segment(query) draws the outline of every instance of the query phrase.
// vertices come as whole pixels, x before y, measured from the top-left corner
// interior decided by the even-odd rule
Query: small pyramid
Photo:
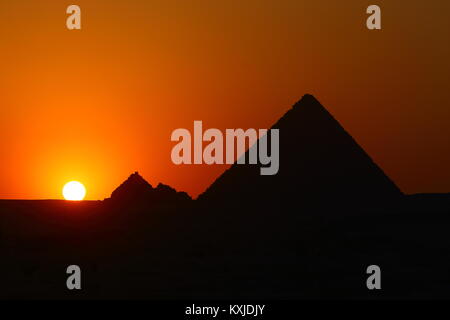
[[[184,192],[178,192],[169,186],[159,183],[156,189],[151,186],[137,171],[132,174],[118,187],[112,192],[110,199],[116,202],[128,203],[135,202],[141,203],[144,202],[154,205],[169,202],[186,201],[192,199]]]
[[[234,164],[215,181],[198,199],[230,205],[241,206],[248,205],[256,208],[257,204],[278,206],[307,204],[314,206],[342,204],[346,205],[387,201],[397,198],[402,195],[398,187],[394,184],[332,116],[313,96],[308,94],[298,102],[281,118],[271,128],[279,130],[279,172],[275,175],[260,176],[260,165]]]
[[[117,188],[113,191],[111,195],[111,199],[125,200],[129,199],[140,198],[147,196],[151,192],[153,191],[153,188],[137,171],[132,174]]]

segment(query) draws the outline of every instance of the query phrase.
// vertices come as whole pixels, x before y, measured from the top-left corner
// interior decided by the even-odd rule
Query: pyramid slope
[[[335,205],[341,203],[346,205],[364,202],[377,202],[394,199],[402,196],[401,191],[384,173],[355,141],[320,103],[312,95],[306,95],[298,102],[271,128],[280,130],[280,167],[277,175],[269,176],[260,176],[260,165],[239,165],[235,164],[222,175],[198,198],[202,201],[215,201],[242,206],[246,204],[264,203],[264,205],[294,203],[299,204],[303,203],[312,205],[323,204]]]

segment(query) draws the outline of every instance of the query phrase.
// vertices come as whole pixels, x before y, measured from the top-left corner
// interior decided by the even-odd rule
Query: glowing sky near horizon
[[[137,169],[153,185],[162,182],[195,196],[206,188],[227,166],[177,166],[171,163],[171,132],[178,127],[192,129],[193,120],[202,120],[206,128],[268,128],[306,93],[314,94],[404,192],[450,192],[450,45],[448,39],[450,31],[450,1],[389,1],[281,0],[213,1],[75,0],[82,10],[82,31],[68,31],[65,26],[67,1],[8,0],[0,2],[0,177],[0,198],[61,198],[61,186],[72,180],[82,181],[89,190],[87,199],[102,199]],[[366,7],[374,2],[382,8],[382,31],[370,31],[365,27]]]

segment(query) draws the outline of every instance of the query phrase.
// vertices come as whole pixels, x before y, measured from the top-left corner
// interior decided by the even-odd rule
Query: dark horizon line
[[[62,201],[70,203],[92,202],[103,202],[106,200],[111,198],[105,198],[102,200],[98,199],[94,200],[76,200],[56,199],[45,198],[39,199],[16,199],[0,198],[0,201]],[[404,196],[411,196],[432,195],[446,195],[450,196],[450,192],[443,192],[439,193],[433,192],[435,193],[418,192],[420,193],[404,194]],[[192,199],[192,201],[197,201],[197,197],[196,199]]]

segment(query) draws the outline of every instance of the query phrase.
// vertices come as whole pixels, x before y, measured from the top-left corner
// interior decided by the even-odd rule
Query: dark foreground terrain
[[[450,242],[448,232],[450,221],[450,195],[410,195],[386,208],[353,209],[344,214],[331,208],[318,210],[311,208],[302,210],[257,212],[259,219],[227,219],[225,213],[199,209],[195,201],[186,204],[184,208],[159,207],[147,211],[143,207],[123,210],[106,202],[24,201],[0,201],[1,266],[2,281],[0,298],[134,298],[157,299],[196,298],[435,298],[449,298]],[[82,291],[69,291],[66,287],[66,267],[72,264],[80,265],[82,272]],[[382,291],[369,291],[366,287],[366,267],[372,264],[380,265],[382,273]],[[212,215],[224,217],[211,219]],[[242,211],[250,216],[255,213]],[[273,217],[285,218],[280,221]]]

